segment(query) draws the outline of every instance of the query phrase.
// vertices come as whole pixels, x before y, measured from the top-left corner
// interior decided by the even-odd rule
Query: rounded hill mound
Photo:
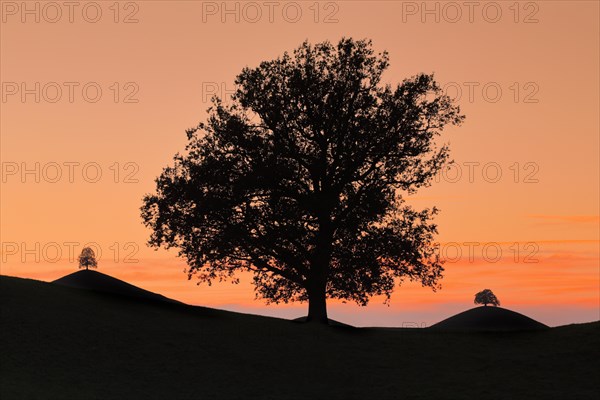
[[[431,326],[432,329],[466,331],[519,331],[545,329],[549,327],[522,314],[500,307],[492,307],[480,306],[457,314]]]

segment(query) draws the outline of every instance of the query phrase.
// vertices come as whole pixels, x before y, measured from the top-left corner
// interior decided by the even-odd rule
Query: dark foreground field
[[[146,302],[29,280],[1,277],[0,399],[279,399],[474,399],[577,399],[594,398],[600,391],[597,373],[600,369],[600,323],[574,325],[533,332],[507,333],[453,333],[419,329],[358,329],[311,326],[277,319],[245,315],[177,304]]]

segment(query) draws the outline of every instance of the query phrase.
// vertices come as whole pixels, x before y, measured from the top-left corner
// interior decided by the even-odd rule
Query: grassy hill
[[[574,325],[531,332],[476,333],[444,332],[426,329],[362,329],[312,326],[273,318],[254,316],[166,302],[154,302],[18,278],[0,277],[0,395],[0,399],[216,399],[430,399],[434,398],[539,399],[594,398],[600,389],[596,374],[600,366],[600,323]]]
[[[519,331],[549,329],[547,326],[524,315],[510,310],[499,307],[494,307],[480,306],[460,313],[431,326],[431,329],[435,329],[449,331],[490,331],[494,332],[503,331]]]
[[[76,288],[114,294],[136,298],[147,301],[163,301],[175,303],[181,303],[161,295],[140,288],[118,279],[96,271],[86,269],[75,272],[58,279],[52,282],[54,284]]]

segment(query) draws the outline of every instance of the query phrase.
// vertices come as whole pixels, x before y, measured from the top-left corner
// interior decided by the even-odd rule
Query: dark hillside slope
[[[466,331],[521,331],[548,329],[547,326],[524,315],[510,310],[498,307],[491,307],[481,306],[463,312],[448,318],[430,327],[432,329]]]
[[[90,270],[81,270],[68,275],[51,282],[54,284],[76,288],[116,294],[124,296],[133,297],[145,300],[158,301],[162,301],[180,303],[161,295],[140,288],[118,279],[96,271]]]
[[[276,319],[163,302],[145,302],[138,299],[70,288],[26,279],[0,277],[1,328],[0,333],[0,396],[1,400],[22,399],[357,399],[439,398],[540,399],[594,398],[600,389],[596,374],[599,369],[600,323],[576,325],[531,332],[507,333],[453,333],[416,329],[381,330],[322,327]]]

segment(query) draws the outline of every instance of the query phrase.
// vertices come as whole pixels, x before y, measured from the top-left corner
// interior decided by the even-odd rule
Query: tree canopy
[[[479,292],[475,295],[474,304],[482,304],[485,306],[489,305],[487,304],[492,304],[494,306],[499,306],[500,302],[495,295],[490,289],[483,289],[485,290]]]
[[[270,302],[309,301],[309,320],[327,321],[326,298],[349,300],[364,306],[373,295],[390,296],[395,286],[405,279],[420,281],[424,287],[438,288],[443,268],[432,243],[438,228],[431,221],[437,209],[414,210],[402,196],[429,185],[433,177],[448,160],[448,146],[436,146],[435,139],[446,125],[460,125],[464,117],[430,74],[418,74],[393,87],[382,83],[382,75],[389,65],[388,52],[375,53],[371,41],[344,38],[335,45],[327,41],[313,45],[305,42],[293,52],[251,68],[244,68],[235,81],[237,89],[229,104],[215,97],[207,121],[187,131],[188,142],[185,153],[175,155],[173,166],[166,167],[156,181],[156,193],[146,195],[141,210],[144,224],[152,229],[149,245],[177,248],[188,264],[188,278],[195,274],[203,282],[237,280],[236,271],[253,272],[256,294]]]
[[[79,268],[85,268],[86,270],[89,268],[97,268],[97,262],[96,258],[95,253],[92,248],[88,247],[84,247],[81,253],[78,258],[79,264]]]

